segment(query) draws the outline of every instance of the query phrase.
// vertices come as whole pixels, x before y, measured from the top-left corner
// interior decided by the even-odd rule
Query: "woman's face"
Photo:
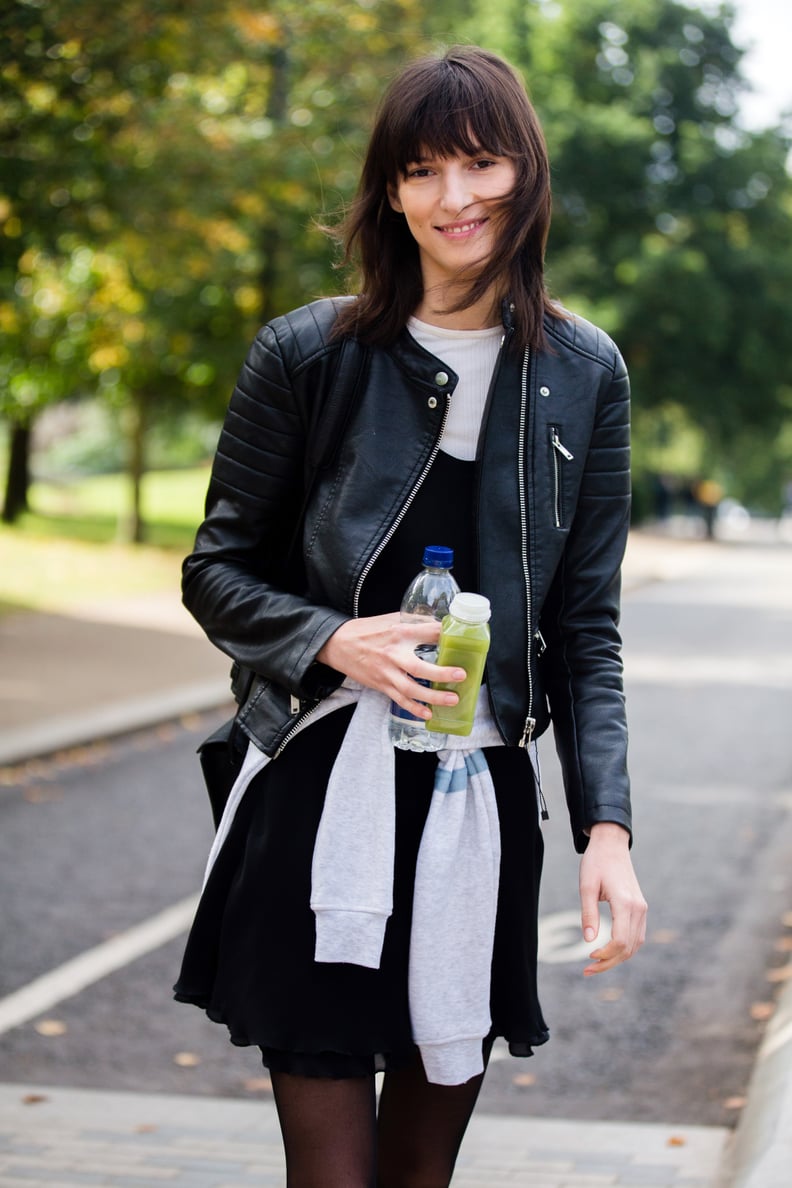
[[[460,153],[450,157],[426,156],[409,164],[397,184],[389,189],[389,199],[393,209],[403,214],[418,246],[425,292],[459,279],[460,271],[484,262],[489,258],[497,241],[498,203],[514,189],[517,169],[510,158],[491,155],[482,151],[473,156]]]

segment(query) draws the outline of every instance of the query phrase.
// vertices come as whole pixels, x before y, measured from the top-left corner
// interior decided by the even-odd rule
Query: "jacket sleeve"
[[[542,613],[542,629],[548,647],[542,661],[556,744],[561,765],[576,849],[585,850],[588,829],[597,822],[616,822],[631,831],[626,722],[619,626],[621,565],[627,540],[630,509],[629,426],[629,382],[623,360],[609,339],[613,367],[603,370],[595,419],[578,500],[565,548]]]
[[[333,607],[314,605],[306,596],[299,554],[290,561],[290,545],[301,516],[304,486],[307,410],[303,391],[286,363],[275,324],[263,328],[253,342],[238,378],[220,436],[207,495],[205,517],[197,533],[194,549],[183,564],[183,601],[214,644],[234,660],[302,698],[322,698],[340,683],[342,675],[316,661],[316,653],[347,616]]]

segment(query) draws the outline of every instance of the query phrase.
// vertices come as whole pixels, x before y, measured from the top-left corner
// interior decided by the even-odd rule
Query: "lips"
[[[462,223],[455,223],[439,225],[435,228],[444,234],[453,236],[469,234],[484,225],[488,220],[484,218],[482,219],[472,220]]]

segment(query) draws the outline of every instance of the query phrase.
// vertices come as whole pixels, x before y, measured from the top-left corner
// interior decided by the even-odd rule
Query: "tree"
[[[186,6],[174,4],[73,5],[25,0],[3,15],[0,31],[10,53],[5,55],[0,88],[0,150],[3,156],[2,235],[0,239],[0,268],[5,298],[0,315],[13,330],[0,347],[0,366],[6,377],[0,407],[11,423],[12,460],[3,515],[11,521],[25,505],[27,469],[24,449],[35,413],[49,402],[96,388],[112,400],[129,406],[136,422],[151,399],[168,399],[176,386],[174,376],[203,383],[213,368],[218,336],[199,324],[205,358],[184,359],[184,324],[163,334],[168,315],[149,319],[150,306],[168,311],[189,288],[195,296],[201,277],[184,282],[184,266],[203,238],[194,221],[173,219],[161,241],[159,259],[152,250],[151,214],[162,214],[171,174],[163,167],[164,185],[146,186],[146,173],[155,161],[162,166],[168,151],[168,131],[161,103],[166,71],[177,68],[194,46]],[[139,462],[132,435],[131,470],[135,503],[139,504]],[[131,536],[141,536],[139,517],[132,512]],[[158,72],[150,55],[159,49],[164,57]],[[91,284],[77,275],[86,270]]]
[[[334,286],[332,245],[315,227],[316,216],[343,205],[351,190],[370,112],[387,73],[448,17],[451,5],[439,2],[427,17],[416,0],[310,0],[299,6],[289,2],[223,4],[218,0],[121,0],[110,7],[98,0],[15,0],[0,25],[9,52],[0,79],[0,149],[3,159],[1,272],[5,289],[18,297],[1,305],[0,316],[16,317],[20,333],[0,350],[6,375],[28,374],[24,402],[13,384],[6,385],[2,409],[20,443],[26,441],[34,412],[52,399],[93,389],[118,409],[128,437],[131,486],[130,537],[141,538],[140,496],[147,428],[168,409],[193,405],[217,411],[225,401],[230,378],[257,321]],[[94,280],[76,343],[68,316],[55,328],[33,378],[27,368],[26,343],[43,283],[34,269],[19,292],[21,261],[32,256],[63,270],[69,259],[91,253]],[[85,371],[53,380],[63,350],[85,361]],[[25,505],[22,490],[9,504],[9,519]]]
[[[791,141],[784,127],[751,134],[739,126],[740,52],[731,41],[731,9],[705,12],[668,0],[566,0],[528,5],[508,1],[496,13],[472,17],[491,37],[490,43],[522,68],[546,130],[554,175],[554,216],[548,255],[552,287],[565,301],[610,329],[625,353],[634,381],[638,473],[646,442],[679,424],[697,427],[701,449],[696,465],[726,476],[733,490],[771,505],[779,495],[783,470],[792,471],[789,437],[781,432],[792,406],[792,361],[784,341],[792,295],[792,182],[785,166]],[[762,451],[763,466],[746,465],[752,443]]]
[[[12,426],[2,516],[5,522],[13,522],[19,513],[27,509],[30,437],[35,416],[42,407],[70,396],[89,381],[89,369],[87,364],[88,320],[84,313],[95,278],[90,253],[77,252],[59,261],[41,250],[31,249],[21,255],[17,263],[17,278],[11,299],[0,304],[0,331],[3,337],[0,352],[0,414],[7,416]]]
[[[0,411],[11,427],[12,457],[4,514],[12,520],[26,503],[27,444],[37,411],[53,400],[97,395],[114,409],[129,446],[130,536],[141,537],[140,495],[149,428],[193,408],[217,416],[255,324],[313,296],[338,290],[334,248],[316,222],[334,218],[352,194],[373,110],[387,78],[404,60],[440,41],[473,40],[501,52],[522,69],[546,129],[553,164],[555,212],[549,255],[553,291],[611,331],[624,349],[634,378],[638,458],[673,425],[698,426],[716,466],[766,501],[789,458],[788,418],[792,377],[784,345],[792,267],[788,250],[792,204],[783,129],[747,134],[736,122],[740,54],[731,42],[729,9],[705,14],[670,0],[505,0],[499,5],[439,0],[428,9],[415,0],[269,0],[268,4],[214,0],[80,0],[13,0],[0,17],[4,64],[0,68]],[[746,425],[771,453],[771,464],[748,465]]]

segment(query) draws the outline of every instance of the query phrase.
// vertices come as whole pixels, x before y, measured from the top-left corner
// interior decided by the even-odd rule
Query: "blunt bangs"
[[[472,71],[461,56],[416,63],[400,80],[398,101],[391,104],[381,162],[386,168],[389,183],[394,184],[410,165],[428,155],[451,157],[459,153],[471,156],[481,152],[522,160],[533,155],[530,150],[531,112],[523,92],[514,84],[509,102],[503,103],[504,79],[500,63],[491,71],[492,77],[482,76],[480,61],[478,71]],[[493,92],[499,93],[500,102],[493,102]]]

